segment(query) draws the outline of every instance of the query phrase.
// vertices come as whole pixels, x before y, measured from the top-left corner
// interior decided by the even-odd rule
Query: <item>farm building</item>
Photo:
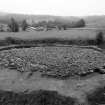
[[[46,29],[43,27],[34,27],[28,26],[30,27],[27,27],[26,31],[30,32],[31,31],[44,31]]]

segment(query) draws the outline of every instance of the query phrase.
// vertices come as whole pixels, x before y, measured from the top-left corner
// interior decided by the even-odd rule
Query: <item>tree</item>
[[[3,25],[1,25],[0,28],[0,32],[1,32],[5,31],[3,29]]]
[[[82,19],[81,19],[76,23],[76,27],[85,27],[85,21]]]
[[[103,44],[104,41],[103,32],[99,32],[96,36],[96,44],[98,45]]]
[[[9,25],[8,23],[8,25],[10,29],[10,31],[14,32],[18,32],[19,30],[19,26],[17,22],[16,22],[14,18],[11,18],[11,21]]]
[[[27,29],[28,25],[27,21],[25,19],[24,21],[23,19],[22,24],[21,26],[23,31],[25,31]]]

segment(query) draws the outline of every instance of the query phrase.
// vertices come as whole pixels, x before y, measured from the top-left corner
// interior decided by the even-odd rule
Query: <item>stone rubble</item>
[[[20,71],[21,72],[34,72],[38,71],[42,73],[42,75],[56,77],[60,78],[65,77],[73,76],[76,75],[80,75],[94,72],[94,69],[98,69],[97,68],[104,73],[105,73],[105,56],[103,53],[96,51],[92,49],[79,48],[75,47],[34,47],[31,48],[15,49],[14,49],[2,51],[0,53],[0,68],[6,68]]]

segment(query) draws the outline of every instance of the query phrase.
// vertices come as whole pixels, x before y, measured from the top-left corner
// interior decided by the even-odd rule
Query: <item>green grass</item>
[[[3,39],[7,37],[15,37],[25,39],[39,39],[54,38],[59,38],[70,39],[74,39],[79,37],[86,38],[94,38],[96,34],[96,31],[94,30],[82,30],[72,29],[74,30],[59,31],[50,31],[44,32],[46,31],[38,32],[20,32],[16,33],[8,32],[1,32],[0,35],[0,39]]]
[[[0,35],[0,46],[2,46],[18,44],[20,45],[21,44],[42,44],[46,45],[59,44],[64,44],[69,45],[67,44],[72,45],[72,44],[81,45],[94,45],[96,44],[95,39],[97,32],[96,30],[92,30],[80,29],[73,29],[69,30],[63,31],[52,30],[54,31],[50,31],[44,32],[46,31],[40,32],[20,32],[16,33],[10,32],[5,33],[7,32],[1,32]]]

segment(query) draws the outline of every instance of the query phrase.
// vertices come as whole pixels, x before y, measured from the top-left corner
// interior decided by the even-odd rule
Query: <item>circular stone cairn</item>
[[[19,49],[13,48],[14,49],[0,51],[0,68],[6,68],[20,71],[21,72],[34,72],[38,71],[41,72],[42,76],[49,76],[59,78],[64,78],[77,75],[79,76],[84,75],[97,71],[104,73],[105,71],[105,55],[101,52],[93,49],[77,47],[68,47],[66,46],[62,47],[52,46],[48,47],[40,47],[22,48],[17,48]]]

